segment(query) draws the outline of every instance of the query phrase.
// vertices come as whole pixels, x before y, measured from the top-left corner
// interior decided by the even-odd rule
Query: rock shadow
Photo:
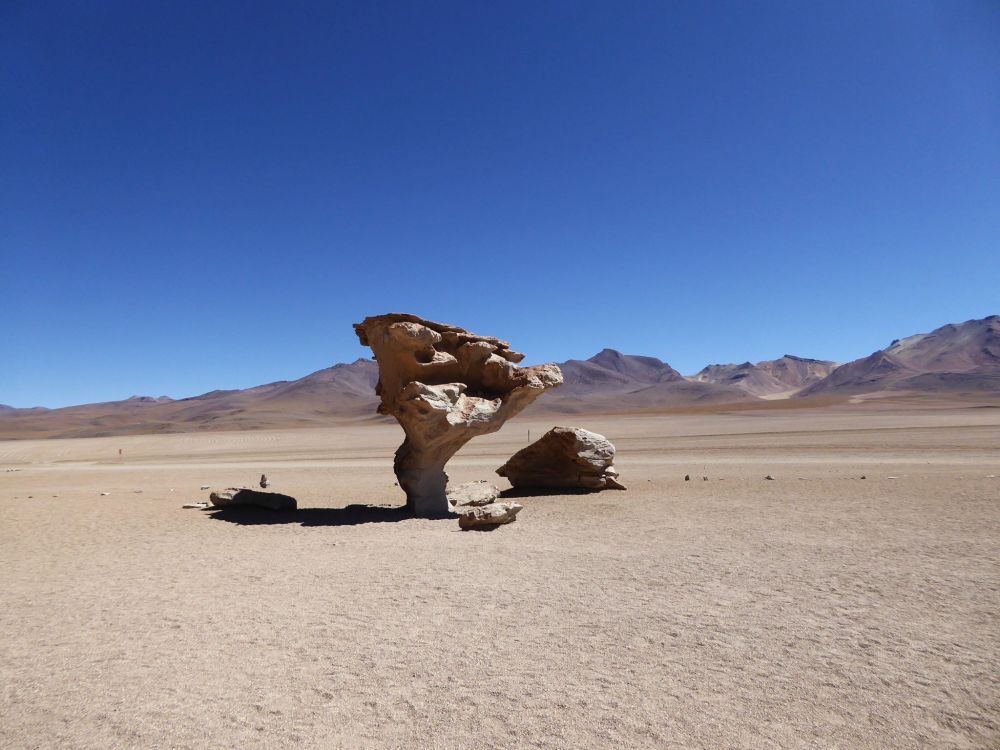
[[[546,488],[542,487],[536,488],[523,487],[521,488],[510,488],[500,492],[500,498],[505,499],[551,496],[578,495],[588,495],[597,493],[602,491],[601,489],[579,488]]]
[[[404,521],[417,518],[404,507],[392,507],[355,504],[340,508],[302,508],[292,511],[275,511],[249,506],[210,507],[203,510],[213,519],[240,525],[267,525],[296,524],[307,527],[320,526],[348,526],[372,523],[384,523]],[[451,516],[433,520],[454,520],[456,516]]]

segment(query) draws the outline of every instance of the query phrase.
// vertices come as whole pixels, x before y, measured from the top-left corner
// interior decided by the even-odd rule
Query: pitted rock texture
[[[535,442],[514,454],[496,473],[508,479],[514,488],[575,489],[626,489],[617,479],[618,473],[612,466],[615,455],[615,446],[603,436],[580,428],[555,427]]]
[[[452,455],[473,437],[497,431],[508,420],[534,401],[541,393],[562,383],[562,374],[556,365],[517,367],[524,355],[510,350],[509,343],[496,338],[476,335],[457,327],[428,321],[409,314],[395,313],[367,318],[354,327],[361,343],[371,348],[379,365],[379,381],[375,389],[381,400],[378,412],[395,416],[407,436],[395,455],[394,470],[407,498],[407,509],[420,516],[448,515],[450,508],[446,495],[447,475],[443,468]]]

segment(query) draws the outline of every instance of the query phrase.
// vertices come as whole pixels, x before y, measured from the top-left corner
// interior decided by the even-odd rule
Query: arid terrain
[[[467,445],[448,466],[453,482],[488,478],[509,455],[556,423],[585,426],[612,439],[626,492],[525,497],[517,522],[490,532],[461,532],[454,520],[406,519],[390,464],[401,434],[397,425],[355,422],[325,428],[0,442],[0,748],[416,748],[568,747],[673,748],[996,748],[1000,742],[1000,408],[923,405],[919,408],[875,401],[827,407],[658,416],[525,417]],[[288,515],[245,509],[187,510],[181,504],[208,498],[202,486],[252,485],[266,471],[275,490],[297,496],[301,509]]]

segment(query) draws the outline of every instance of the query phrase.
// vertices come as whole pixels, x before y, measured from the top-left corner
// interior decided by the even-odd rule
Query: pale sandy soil
[[[460,532],[455,522],[405,519],[384,506],[400,502],[390,463],[400,432],[394,426],[0,443],[0,746],[7,748],[609,748],[994,748],[1000,746],[1000,477],[1000,430],[1000,409],[966,409],[916,413],[829,411],[667,417],[571,418],[615,441],[626,492],[526,498],[518,522],[490,533]],[[252,483],[264,471],[302,506],[294,516],[180,509],[182,503],[207,497],[198,487]],[[489,478],[507,456],[552,423],[518,422],[469,445],[450,467],[453,481]]]

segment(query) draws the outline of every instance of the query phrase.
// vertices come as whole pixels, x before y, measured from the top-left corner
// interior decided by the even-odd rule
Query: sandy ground
[[[1000,748],[1000,408],[913,413],[830,411],[668,417],[576,418],[615,441],[626,492],[524,498],[518,522],[491,532],[460,532],[455,521],[406,520],[388,506],[400,503],[390,459],[401,434],[395,426],[0,443],[0,748],[580,748]],[[262,471],[301,503],[296,515],[182,510],[181,503],[207,498],[200,485],[252,484]],[[505,458],[552,423],[516,422],[467,446],[449,468],[454,482],[489,477]]]

